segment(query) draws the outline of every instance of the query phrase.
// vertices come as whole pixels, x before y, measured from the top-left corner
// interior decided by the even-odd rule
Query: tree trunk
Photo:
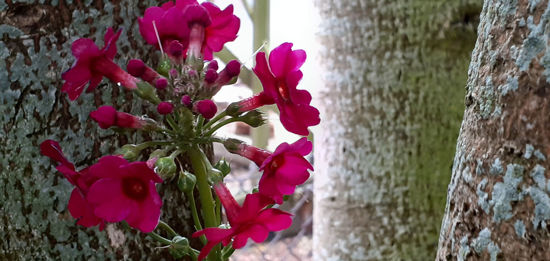
[[[482,11],[478,38],[470,66],[466,97],[466,108],[456,150],[444,219],[442,225],[437,260],[550,260],[548,222],[550,218],[550,200],[548,180],[550,164],[547,160],[550,150],[550,51],[549,38],[550,32],[550,6],[547,0],[533,1],[486,0]]]
[[[145,45],[139,33],[136,18],[142,15],[146,7],[157,3],[153,1],[39,1],[31,1],[1,0],[0,5],[0,110],[0,196],[0,260],[24,260],[47,259],[62,260],[111,259],[127,259],[136,260],[170,258],[167,250],[154,248],[158,245],[134,230],[124,230],[121,225],[109,224],[103,233],[96,228],[87,228],[75,225],[76,221],[68,213],[67,206],[72,186],[55,169],[48,158],[40,155],[38,145],[45,139],[59,140],[67,156],[79,167],[91,165],[102,155],[110,154],[122,144],[138,142],[146,137],[139,133],[119,136],[110,130],[100,130],[88,117],[89,113],[102,104],[114,105],[119,110],[141,115],[143,106],[138,100],[132,100],[132,94],[105,80],[93,93],[82,95],[76,102],[69,102],[66,95],[61,92],[61,73],[69,68],[75,60],[69,48],[72,42],[81,37],[93,38],[99,46],[103,46],[103,35],[108,27],[125,28],[118,42],[119,54],[115,60],[124,68],[127,61],[134,57],[152,61],[147,54],[152,52],[152,48]],[[183,234],[190,231],[190,217],[181,195],[172,184],[168,184],[164,194],[162,218]]]
[[[321,16],[320,41],[324,47],[322,53],[324,85],[320,97],[322,122],[315,135],[314,238],[314,260],[429,260],[435,257],[440,220],[442,215],[454,148],[463,109],[464,86],[468,61],[475,41],[475,29],[481,5],[481,0],[461,1],[440,1],[368,0],[360,1],[316,0]]]

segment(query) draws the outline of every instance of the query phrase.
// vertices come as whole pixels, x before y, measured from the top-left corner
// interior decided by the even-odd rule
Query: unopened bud
[[[124,158],[125,159],[129,161],[134,161],[138,158],[141,151],[141,147],[140,149],[137,145],[131,144],[125,144],[127,145],[123,145],[118,151],[118,154],[121,154]]]
[[[129,61],[127,65],[127,70],[130,75],[137,77],[141,77],[145,71],[146,67],[146,66],[142,60],[138,59],[133,59]]]
[[[160,102],[157,107],[157,109],[158,113],[162,115],[166,115],[172,113],[174,108],[174,106],[169,102]]]
[[[168,82],[166,78],[158,78],[157,80],[156,78],[155,84],[155,88],[161,90],[165,89],[168,85]]]
[[[215,115],[217,111],[217,107],[213,101],[208,99],[206,100],[202,100],[195,103],[195,110],[200,114],[206,119],[211,119]]]
[[[230,138],[223,140],[223,144],[224,146],[229,152],[234,153],[239,151],[239,148],[240,146],[243,142],[237,139]]]
[[[181,259],[188,255],[190,250],[189,243],[188,239],[184,237],[179,236],[175,236],[172,240],[172,242],[170,245],[169,251],[172,256],[177,259]]]
[[[256,110],[252,110],[238,117],[240,121],[241,121],[249,125],[254,128],[258,127],[264,124],[265,123],[265,119],[260,111]]]
[[[188,95],[183,95],[181,99],[181,103],[185,106],[189,108],[191,107],[192,103],[191,97]]]
[[[169,60],[167,59],[163,59],[159,64],[157,68],[157,72],[162,75],[166,77],[168,77],[170,69],[171,69],[171,65]]]
[[[173,177],[177,169],[176,163],[175,163],[173,158],[171,157],[163,157],[159,159],[158,159],[155,164],[155,172],[161,176],[161,178],[165,180],[170,178]]]
[[[172,78],[174,78],[178,77],[179,74],[177,70],[175,69],[170,69],[169,73]]]
[[[211,60],[213,61],[210,61],[207,67],[208,70],[212,70],[217,71],[218,69],[218,62],[215,60]]]
[[[223,158],[219,161],[218,161],[214,167],[220,171],[224,177],[228,175],[231,171],[231,168],[229,162],[228,162]]]
[[[218,76],[217,72],[215,70],[209,69],[205,72],[205,77],[204,79],[206,83],[211,84],[215,82]]]
[[[192,192],[195,186],[196,182],[196,177],[192,174],[186,171],[181,171],[178,177],[178,180],[177,185],[180,191],[185,192],[183,193]]]
[[[140,97],[153,103],[153,104],[157,104],[161,101],[160,100],[156,94],[155,88],[148,83],[143,81],[141,81],[137,83],[137,89],[135,89],[135,93]]]
[[[227,115],[234,117],[240,116],[239,115],[243,112],[240,112],[240,109],[241,107],[239,102],[234,102],[230,104],[229,104],[225,111]]]

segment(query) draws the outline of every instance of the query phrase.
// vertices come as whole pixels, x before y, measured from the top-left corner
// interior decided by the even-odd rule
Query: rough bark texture
[[[550,163],[547,159],[550,152],[550,42],[550,6],[547,0],[485,0],[479,27],[479,35],[470,66],[466,98],[466,109],[456,150],[451,182],[449,186],[446,210],[442,225],[437,260],[550,260],[548,222],[550,218],[550,183],[548,183]]]
[[[447,184],[463,109],[464,85],[467,79],[466,70],[475,41],[475,30],[482,3],[478,0],[466,1],[441,1],[365,0],[360,1],[316,0],[321,16],[320,40],[323,46],[322,54],[324,84],[320,97],[322,121],[315,138],[314,260],[427,260],[435,258],[440,220],[442,216]]]
[[[75,221],[68,212],[67,205],[72,187],[54,168],[49,159],[39,154],[38,145],[45,139],[59,140],[68,157],[81,167],[93,164],[99,156],[111,153],[121,144],[137,142],[145,138],[141,133],[131,134],[117,138],[113,131],[99,129],[88,117],[90,111],[102,104],[110,104],[123,111],[141,114],[145,105],[133,99],[131,94],[105,80],[93,93],[82,95],[76,102],[70,102],[65,94],[60,92],[62,72],[70,68],[74,60],[70,52],[70,44],[79,37],[93,38],[98,45],[103,46],[103,35],[107,27],[125,28],[118,42],[119,56],[114,60],[123,66],[131,57],[139,57],[147,61],[152,48],[145,45],[139,34],[136,17],[141,16],[146,6],[157,3],[153,1],[122,0],[118,1],[30,1],[0,0],[0,171],[0,260],[79,260],[128,259],[134,260],[170,258],[166,250],[154,249],[157,245],[140,233],[125,230],[119,225],[108,225],[105,231],[75,225]],[[190,231],[188,214],[180,194],[171,187],[165,191],[163,213],[161,217],[181,232]]]

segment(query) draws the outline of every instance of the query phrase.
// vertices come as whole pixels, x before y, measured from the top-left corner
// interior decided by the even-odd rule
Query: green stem
[[[230,245],[225,246],[222,251],[222,257],[224,260],[228,260],[231,255],[232,255],[235,250],[236,249],[232,248],[232,244],[228,244]]]
[[[219,197],[215,196],[216,215],[218,225],[219,224],[221,224],[221,203]]]
[[[210,120],[206,125],[204,125],[203,129],[207,130],[210,127],[215,123],[227,115],[225,111],[223,111]]]
[[[136,147],[141,150],[145,149],[146,148],[151,146],[164,145],[169,145],[174,143],[171,141],[148,141],[137,145]]]
[[[214,202],[210,185],[208,181],[208,177],[209,169],[211,166],[206,156],[198,145],[194,145],[188,152],[192,167],[196,176],[197,182],[197,186],[199,193],[205,227],[217,227],[218,225],[216,216]],[[213,249],[209,255],[209,260],[213,260],[217,261],[220,260],[220,246],[218,245]]]
[[[159,221],[158,228],[162,228],[164,230],[168,233],[170,237],[174,237],[178,235],[168,224],[162,221]]]
[[[211,136],[215,131],[224,126],[230,123],[235,122],[241,120],[238,118],[230,118],[221,122],[210,129],[204,136]]]
[[[197,135],[201,133],[202,131],[205,119],[202,115],[199,115],[198,118],[196,126],[196,131]]]
[[[186,193],[191,205],[191,210],[194,223],[196,231],[202,230],[203,229],[199,218],[194,196],[193,191],[191,191]],[[200,237],[200,239],[204,246],[205,244],[206,246],[207,241],[205,236],[204,235]]]
[[[165,245],[171,245],[172,243],[172,241],[161,236],[154,232],[151,232],[146,235],[148,235],[153,239],[156,241],[161,243]]]
[[[173,117],[171,116],[173,115],[167,115],[166,118],[167,121],[171,127],[171,128],[177,132],[180,132],[179,127],[176,123]]]

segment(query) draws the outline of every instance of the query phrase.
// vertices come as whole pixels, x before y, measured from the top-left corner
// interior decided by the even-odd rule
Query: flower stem
[[[159,223],[157,227],[161,228],[166,231],[169,235],[170,237],[174,237],[178,235],[168,224],[162,221],[159,221]]]
[[[236,118],[230,118],[223,121],[211,128],[204,136],[210,136],[218,129],[230,123],[235,122],[240,120],[241,119],[234,117]]]
[[[151,232],[146,235],[148,235],[153,239],[156,241],[161,243],[165,245],[169,245],[173,242],[172,241],[161,236],[154,232]]]
[[[204,219],[205,227],[218,227],[215,210],[214,201],[210,185],[208,181],[208,174],[211,167],[210,163],[205,155],[198,145],[194,145],[188,152],[191,162],[192,167],[196,176],[197,182],[197,187],[199,191],[200,200]],[[213,260],[217,261],[220,260],[220,245],[214,247],[209,256],[209,260]]]
[[[199,218],[194,196],[193,191],[190,191],[186,193],[191,205],[191,210],[195,228],[197,231],[202,230],[202,226]],[[205,245],[206,245],[207,241],[205,236],[204,235],[200,237],[201,242]]]
[[[204,125],[203,129],[206,130],[212,126],[215,123],[227,115],[225,111],[223,111],[210,120],[206,125]]]

